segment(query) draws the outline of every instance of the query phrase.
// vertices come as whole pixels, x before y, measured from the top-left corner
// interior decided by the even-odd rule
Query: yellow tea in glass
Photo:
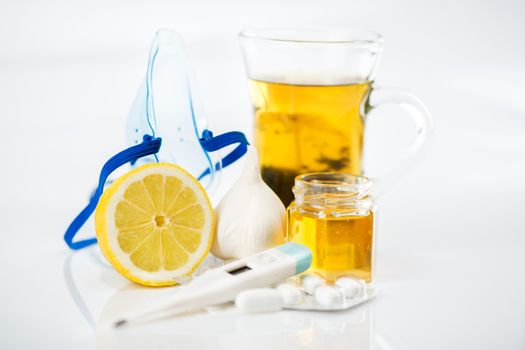
[[[418,134],[412,148],[397,169],[405,168],[409,156],[421,147],[430,128],[429,114],[422,102],[410,93],[396,89],[375,88],[372,83],[382,49],[382,37],[375,33],[361,33],[348,30],[312,29],[269,29],[249,29],[240,33],[240,42],[249,79],[254,111],[254,143],[258,150],[263,179],[277,194],[286,206],[293,200],[292,190],[295,176],[310,172],[343,172],[355,175],[363,174],[362,156],[364,127],[369,112],[381,104],[396,104],[405,108],[418,126]]]
[[[364,126],[360,111],[361,102],[370,89],[370,83],[337,85],[298,85],[251,80],[250,83],[255,111],[255,125],[254,142],[260,154],[260,162],[263,179],[280,197],[287,206],[294,199],[291,190],[296,176],[305,173],[317,171],[340,171],[355,174],[362,174],[361,158]]]

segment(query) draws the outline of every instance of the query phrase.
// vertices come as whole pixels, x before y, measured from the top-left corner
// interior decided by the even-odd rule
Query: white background
[[[242,318],[234,315],[199,315],[141,331],[123,333],[109,348],[132,348],[141,344],[156,344],[157,348],[303,348],[466,349],[525,349],[525,183],[525,25],[523,21],[525,3],[519,1],[192,1],[1,1],[0,6],[0,101],[2,128],[0,143],[2,154],[0,209],[0,277],[0,349],[93,349],[97,339],[90,324],[100,323],[112,295],[136,289],[98,261],[96,249],[72,255],[61,240],[65,227],[83,206],[105,159],[125,146],[125,117],[145,71],[149,43],[157,27],[175,28],[187,41],[211,128],[217,133],[237,129],[251,135],[251,108],[236,33],[244,27],[282,25],[347,26],[378,31],[385,36],[385,50],[376,81],[379,85],[400,86],[416,92],[426,103],[434,116],[436,132],[424,158],[380,201],[380,213],[377,287],[381,295],[372,303],[350,312],[331,314],[282,313]],[[404,113],[385,108],[369,126],[367,133],[369,167],[377,171],[409,146],[414,131]],[[239,167],[226,171],[223,192],[235,181]],[[72,279],[83,301],[72,298]],[[98,347],[107,346],[99,335]]]

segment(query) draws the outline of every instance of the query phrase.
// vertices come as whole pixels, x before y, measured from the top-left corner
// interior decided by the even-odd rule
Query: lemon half
[[[195,178],[177,165],[165,163],[151,163],[132,170],[116,180],[102,195],[95,213],[95,226],[97,239],[102,253],[118,272],[130,280],[144,285],[161,286],[176,284],[174,278],[189,274],[199,265],[208,253],[212,242],[215,222],[214,212],[206,192]]]

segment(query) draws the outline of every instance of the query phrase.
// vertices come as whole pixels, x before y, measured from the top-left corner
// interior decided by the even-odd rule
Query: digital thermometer
[[[304,245],[293,243],[288,243],[251,256],[241,259],[204,273],[187,285],[180,287],[180,291],[168,299],[162,301],[143,312],[121,319],[115,323],[115,328],[132,323],[141,323],[173,315],[177,311],[185,311],[215,305],[234,300],[237,295],[242,291],[250,289],[266,287],[289,278],[306,270],[310,267],[312,259],[311,251]]]

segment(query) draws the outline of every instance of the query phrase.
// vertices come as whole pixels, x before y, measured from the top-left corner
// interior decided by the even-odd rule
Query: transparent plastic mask
[[[166,29],[161,29],[156,32],[151,45],[146,76],[140,87],[129,114],[127,128],[127,141],[130,146],[141,143],[144,135],[148,134],[153,136],[162,138],[163,145],[157,154],[139,159],[133,166],[155,161],[168,162],[178,164],[198,179],[208,192],[215,190],[218,185],[218,176],[221,167],[220,152],[206,152],[199,141],[204,130],[208,127],[206,118],[199,103],[197,90],[183,40],[176,32]],[[211,169],[209,175],[202,175],[206,169]]]
[[[182,39],[176,32],[161,28],[155,35],[151,45],[146,76],[133,103],[128,119],[127,132],[128,147],[109,158],[101,168],[97,187],[90,197],[89,202],[72,221],[64,235],[65,242],[74,251],[98,242],[95,237],[75,240],[75,236],[96,208],[106,185],[111,182],[110,175],[122,166],[131,163],[132,167],[152,162],[165,162],[179,165],[200,181],[214,203],[218,202],[217,198],[220,170],[241,158],[247,151],[248,141],[241,131],[230,131],[215,136],[207,127],[207,122],[197,98],[197,90]],[[220,150],[233,145],[228,152],[223,158]]]

